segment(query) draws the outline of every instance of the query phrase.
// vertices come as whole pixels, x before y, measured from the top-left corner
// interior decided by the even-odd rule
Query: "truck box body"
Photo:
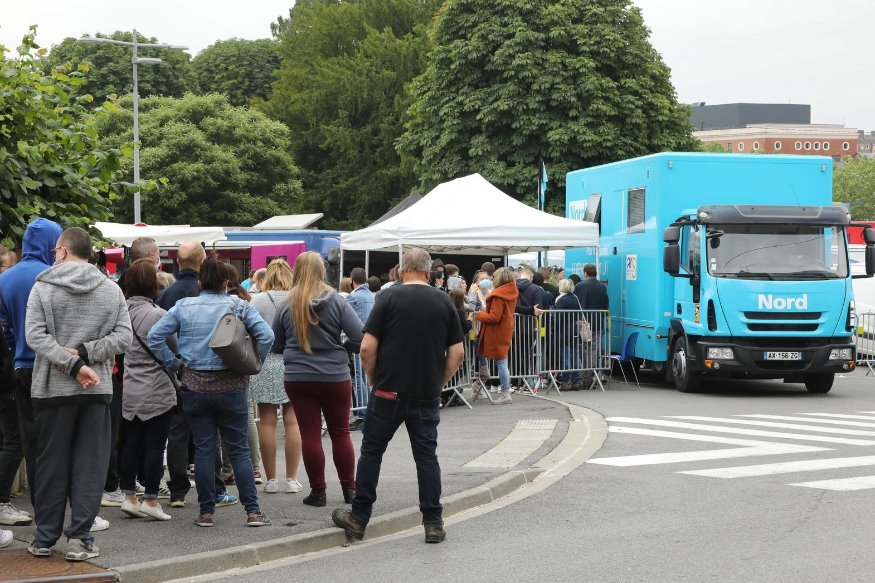
[[[608,287],[612,318],[611,351],[620,352],[630,334],[638,332],[635,357],[659,364],[672,361],[672,342],[679,334],[689,338],[691,363],[700,371],[708,345],[737,346],[732,362],[718,362],[718,369],[755,376],[780,377],[820,370],[826,345],[849,343],[852,329],[847,326],[849,302],[853,298],[848,266],[845,226],[845,214],[832,206],[832,158],[817,156],[662,153],[568,173],[566,185],[567,217],[599,221],[598,276]],[[663,230],[679,223],[682,277],[673,277],[663,269]],[[583,263],[596,262],[593,251],[580,249],[566,252],[566,270],[581,275]],[[771,350],[782,351],[798,360],[763,360]],[[761,247],[744,248],[754,240],[769,242]],[[728,261],[728,272],[719,271],[721,261]],[[803,264],[798,269],[789,267],[795,262]],[[710,219],[700,214],[705,206]],[[825,265],[820,273],[812,265]]]

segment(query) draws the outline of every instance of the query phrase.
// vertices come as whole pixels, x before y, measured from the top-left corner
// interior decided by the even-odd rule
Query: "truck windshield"
[[[712,276],[745,279],[823,279],[846,278],[848,274],[848,263],[846,239],[844,228],[836,226],[808,226],[765,224],[742,225],[738,224],[708,225],[706,232],[706,247],[708,271]]]

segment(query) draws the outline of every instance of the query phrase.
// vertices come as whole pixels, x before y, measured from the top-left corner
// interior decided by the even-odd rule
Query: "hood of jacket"
[[[54,258],[52,252],[63,230],[58,223],[44,218],[37,218],[28,225],[25,232],[22,243],[22,261],[29,260],[34,260],[49,266],[54,263]]]
[[[311,306],[315,313],[317,314],[328,306],[330,302],[332,295],[337,293],[333,290],[327,290],[317,297],[311,301]]]
[[[80,294],[92,292],[103,283],[110,280],[94,266],[86,262],[68,261],[51,267],[36,277],[37,281],[59,287],[73,294]]]
[[[519,290],[518,290],[515,282],[510,282],[497,287],[490,293],[489,298],[494,297],[515,302],[519,294]]]
[[[516,285],[521,293],[525,293],[527,289],[533,285],[532,281],[525,278],[520,278],[516,280]]]

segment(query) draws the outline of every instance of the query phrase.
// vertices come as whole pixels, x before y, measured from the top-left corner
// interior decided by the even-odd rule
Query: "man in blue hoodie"
[[[31,385],[35,354],[25,341],[25,327],[27,300],[38,275],[55,263],[52,249],[63,231],[58,223],[39,217],[27,225],[22,244],[22,260],[0,275],[0,317],[13,358],[16,378],[15,401],[18,409],[20,438],[27,469],[27,476],[32,504],[36,457],[36,434],[34,426],[34,415],[31,399]]]

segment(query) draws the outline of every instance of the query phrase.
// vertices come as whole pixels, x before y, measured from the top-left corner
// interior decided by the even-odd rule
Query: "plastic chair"
[[[617,362],[623,377],[624,381],[629,387],[629,384],[623,368],[623,363],[632,363],[639,332],[634,332],[627,337],[622,354],[611,354],[610,359]],[[639,389],[640,386],[634,364],[633,363],[632,369],[633,375],[637,385]],[[613,371],[613,367],[612,367],[610,376],[612,381]]]

